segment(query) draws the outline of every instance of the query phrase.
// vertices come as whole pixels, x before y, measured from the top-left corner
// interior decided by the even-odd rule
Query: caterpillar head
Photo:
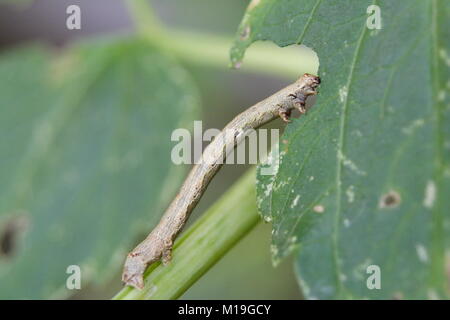
[[[301,89],[307,90],[309,89],[315,91],[319,85],[320,85],[321,81],[319,77],[311,74],[306,73],[297,81],[301,84],[302,88]]]

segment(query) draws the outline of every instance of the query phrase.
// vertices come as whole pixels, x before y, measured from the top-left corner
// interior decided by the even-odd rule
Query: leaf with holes
[[[70,274],[69,265],[78,265],[81,269],[81,287],[95,279],[97,283],[118,272],[127,253],[132,247],[136,238],[156,223],[175,190],[182,175],[179,168],[173,166],[170,157],[172,131],[187,124],[194,116],[197,103],[196,92],[184,71],[173,61],[137,39],[121,42],[92,43],[75,50],[50,68],[50,54],[44,50],[14,52],[0,58],[0,103],[2,109],[0,151],[1,155],[0,178],[0,240],[2,244],[0,258],[0,298],[34,298],[59,297],[74,293],[66,288],[66,280]],[[45,83],[51,70],[56,89]]]
[[[272,40],[279,45],[304,44],[314,49],[319,57],[322,82],[316,104],[308,114],[288,125],[280,146],[281,160],[275,177],[259,176],[258,195],[262,214],[273,221],[273,257],[276,262],[295,250],[298,279],[308,298],[447,298],[450,292],[450,133],[450,2],[445,0],[385,1],[359,1],[253,0],[250,5],[241,24],[236,42],[231,52],[231,60],[235,65],[242,60],[245,50],[253,41]]]

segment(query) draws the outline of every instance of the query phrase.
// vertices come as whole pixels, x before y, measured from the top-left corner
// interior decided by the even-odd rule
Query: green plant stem
[[[138,33],[148,36],[154,35],[157,37],[163,32],[163,28],[159,20],[154,13],[153,9],[150,5],[148,0],[127,0],[126,2],[128,10],[130,14],[133,18],[135,24],[137,28]]]
[[[135,21],[138,33],[156,46],[166,51],[180,61],[215,68],[230,68],[229,52],[233,39],[228,37],[178,30],[169,30],[164,27],[154,13],[152,8],[147,0],[128,0],[127,2],[130,13]],[[304,73],[317,73],[318,63],[314,53],[307,49],[296,46],[280,48],[269,42],[259,42],[247,50],[245,61],[241,68],[246,71],[278,76],[293,81]]]
[[[142,291],[129,287],[125,287],[113,298],[118,300],[133,299],[145,300],[150,299],[154,300],[161,299],[175,299],[179,297],[208,270],[229,250],[251,230],[260,221],[256,207],[256,196],[254,184],[255,178],[255,171],[253,167],[241,178],[176,241],[173,252],[173,259],[167,267],[159,263],[153,265],[145,272],[145,287]]]

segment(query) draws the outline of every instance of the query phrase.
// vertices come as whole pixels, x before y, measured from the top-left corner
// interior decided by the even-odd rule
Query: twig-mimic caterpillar
[[[147,237],[132,251],[128,255],[123,269],[122,279],[125,283],[139,289],[144,287],[143,275],[147,266],[161,259],[165,265],[170,261],[173,242],[182,229],[190,214],[197,204],[211,180],[221,167],[222,159],[226,156],[228,151],[241,142],[244,136],[231,136],[224,134],[228,130],[234,130],[234,132],[244,132],[249,129],[255,129],[279,116],[286,122],[290,122],[289,118],[292,110],[297,108],[303,115],[306,111],[305,104],[308,96],[317,94],[317,88],[320,83],[320,78],[309,74],[305,74],[294,83],[290,85],[251,107],[234,118],[223,130],[207,147],[201,157],[210,159],[206,161],[201,161],[193,167],[182,186],[178,194],[174,199],[162,217],[159,223]]]

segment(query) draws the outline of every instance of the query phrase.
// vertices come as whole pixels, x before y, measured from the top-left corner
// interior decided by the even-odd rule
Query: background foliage
[[[30,74],[43,78],[49,74],[49,52],[12,52],[10,57],[3,57],[2,87],[7,94],[2,94],[2,106],[14,105],[14,112],[8,112],[2,118],[3,141],[2,154],[8,154],[2,162],[2,181],[9,181],[2,185],[1,210],[3,219],[11,221],[20,217],[26,220],[29,228],[27,236],[22,239],[11,263],[2,265],[2,297],[30,298],[47,296],[64,286],[67,275],[59,271],[72,264],[81,265],[84,271],[84,280],[103,278],[121,262],[136,232],[142,232],[157,221],[160,214],[182,177],[179,171],[175,172],[170,160],[170,144],[158,137],[169,136],[174,129],[187,124],[193,117],[198,100],[185,72],[173,62],[145,43],[132,40],[97,45],[92,43],[72,50],[64,67],[71,68],[57,88],[46,88],[44,79],[33,79]],[[21,95],[23,88],[30,88],[31,92]],[[11,154],[11,143],[16,146]],[[17,102],[17,96],[24,98]]]

